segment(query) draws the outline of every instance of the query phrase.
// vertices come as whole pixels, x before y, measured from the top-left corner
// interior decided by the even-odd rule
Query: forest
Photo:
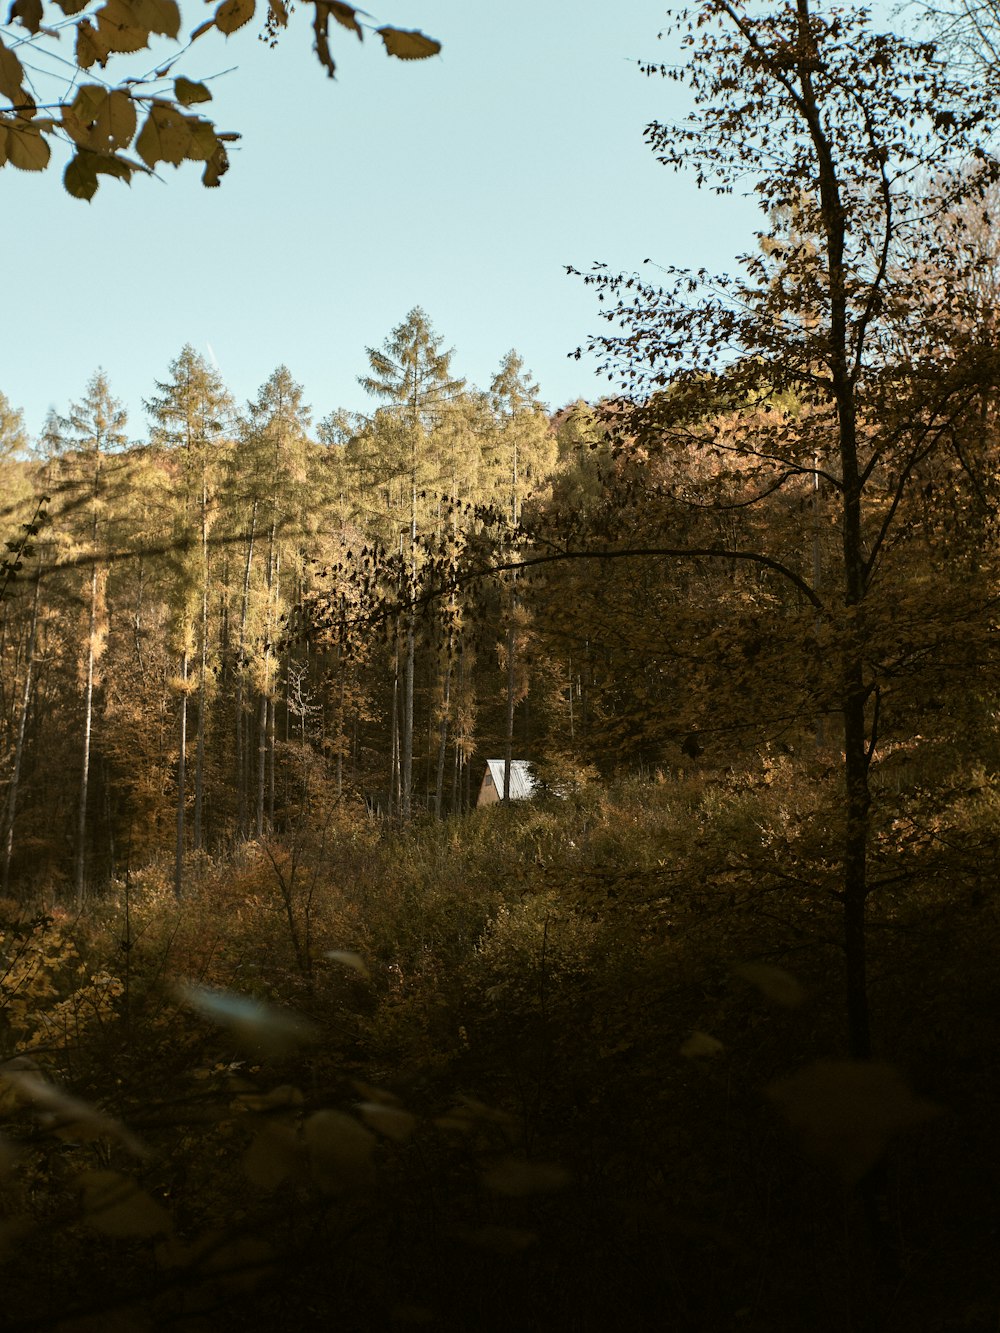
[[[645,70],[685,84],[692,115],[645,131],[657,158],[725,193],[752,188],[763,218],[737,273],[570,271],[594,293],[604,329],[575,353],[596,358],[613,386],[605,398],[550,408],[516,349],[476,388],[427,310],[416,306],[365,355],[369,412],[314,413],[283,364],[244,405],[191,344],[150,374],[141,438],[101,369],[30,439],[11,384],[0,397],[0,507],[8,535],[0,582],[0,1308],[9,1330],[393,1329],[974,1331],[998,1328],[997,861],[1000,839],[997,613],[999,163],[991,147],[1000,81],[987,61],[972,80],[956,44],[883,31],[865,10],[705,2],[673,20],[686,63]],[[514,800],[513,762],[531,764],[533,796]],[[488,759],[502,775],[493,804],[478,804]]]

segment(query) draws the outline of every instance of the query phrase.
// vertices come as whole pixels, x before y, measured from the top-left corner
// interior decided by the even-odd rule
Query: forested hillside
[[[129,421],[102,370],[31,440],[9,384],[0,400],[0,485],[8,537],[0,593],[0,1310],[12,1330],[317,1328],[815,1330],[985,1330],[1000,1320],[997,1244],[998,692],[998,161],[992,147],[1000,84],[989,61],[971,81],[950,48],[881,31],[864,11],[828,11],[800,0],[775,10],[710,1],[673,21],[686,64],[647,69],[686,85],[692,115],[645,130],[659,159],[727,192],[751,188],[763,217],[736,274],[586,271],[607,325],[587,346],[613,383],[607,398],[552,408],[515,350],[479,388],[424,309],[414,308],[366,354],[369,412],[314,416],[292,371],[279,365],[251,402],[235,403],[218,371],[190,345],[150,373],[145,424]],[[476,808],[486,760],[531,761],[535,796]]]

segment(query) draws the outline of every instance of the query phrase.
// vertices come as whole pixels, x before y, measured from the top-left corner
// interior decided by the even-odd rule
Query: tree
[[[204,776],[209,670],[209,642],[210,534],[219,467],[219,447],[234,404],[219,375],[188,343],[169,367],[170,380],[155,384],[159,394],[144,403],[153,423],[152,441],[162,448],[180,451],[181,503],[175,535],[185,545],[193,540],[197,543],[196,569],[184,569],[180,581],[182,588],[198,584],[197,636],[198,667],[193,836],[195,850],[203,849]],[[182,612],[177,627],[181,656],[180,743],[178,762],[177,833],[175,869],[175,886],[179,896],[181,890],[185,835],[188,696],[187,687],[191,630]],[[181,565],[192,565],[192,553],[182,550]],[[187,600],[182,591],[180,605],[184,608]]]
[[[107,485],[104,473],[107,454],[121,450],[126,444],[127,414],[122,404],[112,396],[106,375],[99,369],[89,381],[84,398],[70,407],[69,416],[59,419],[57,440],[64,470],[68,473],[63,487],[64,511],[71,514],[77,506],[85,508],[87,533],[81,538],[87,563],[86,624],[82,670],[83,688],[82,750],[76,840],[75,886],[78,905],[83,899],[86,883],[87,855],[87,826],[95,688],[106,632],[106,567],[102,564],[100,533],[105,511]]]
[[[210,18],[197,23],[176,55],[149,72],[146,61],[112,81],[102,74],[111,61],[147,49],[154,37],[179,41],[184,22],[178,0],[12,0],[6,24],[0,27],[0,94],[10,105],[0,112],[0,164],[40,172],[51,163],[50,141],[63,142],[73,154],[62,176],[66,190],[77,199],[92,199],[102,175],[129,181],[137,174],[153,174],[161,161],[177,167],[184,161],[203,163],[203,184],[217,187],[228,168],[227,145],[241,136],[218,130],[214,122],[196,111],[213,99],[209,87],[175,70],[188,45],[208,35],[228,36],[255,19],[258,0],[220,0]],[[312,28],[316,57],[331,78],[336,72],[329,39],[330,19],[362,39],[366,30],[378,33],[388,54],[407,61],[437,55],[441,44],[419,32],[371,24],[365,12],[338,0],[307,0],[313,7]],[[288,22],[291,7],[282,0],[267,0],[263,35],[273,45]],[[67,60],[54,43],[69,32],[75,40],[73,59]],[[103,72],[97,79],[86,77],[96,64]]]
[[[425,312],[416,306],[386,339],[380,349],[366,348],[371,373],[358,379],[368,393],[382,401],[402,428],[408,477],[409,521],[409,598],[412,603],[416,594],[418,474],[421,442],[447,405],[463,391],[465,380],[451,378],[450,365],[453,350],[442,350],[442,337],[435,333]],[[415,640],[415,611],[407,615],[403,699],[403,721],[400,758],[401,813],[405,819],[411,814],[413,757]]]
[[[917,511],[937,468],[963,493],[962,507],[977,509],[974,469],[960,466],[963,438],[979,421],[979,404],[999,374],[995,346],[960,278],[978,262],[947,220],[983,198],[998,172],[980,137],[996,116],[995,92],[951,77],[934,45],[876,31],[866,12],[837,11],[795,0],[764,13],[724,0],[708,0],[676,20],[687,67],[650,66],[646,72],[681,80],[691,89],[696,112],[679,125],[653,124],[646,134],[661,163],[690,170],[723,195],[749,179],[768,220],[760,251],[743,257],[743,275],[722,277],[669,270],[663,287],[597,269],[585,279],[598,288],[615,331],[592,341],[610,377],[621,377],[628,397],[618,427],[629,446],[652,453],[669,449],[713,454],[718,479],[697,491],[684,482],[664,494],[665,514],[676,522],[684,511],[748,516],[737,530],[749,544],[711,540],[649,542],[647,553],[755,568],[804,607],[798,638],[803,668],[808,661],[818,705],[841,717],[843,794],[839,862],[850,1054],[864,1060],[873,1050],[866,974],[866,906],[875,887],[869,875],[873,796],[869,774],[892,698],[907,694],[939,631],[911,590],[906,604],[920,619],[902,643],[894,599],[918,537]],[[817,486],[839,534],[827,568],[815,579],[808,548],[768,547],[768,526],[755,524],[754,512],[774,513]],[[962,611],[975,618],[976,582],[961,579]],[[739,410],[722,421],[720,393]]]

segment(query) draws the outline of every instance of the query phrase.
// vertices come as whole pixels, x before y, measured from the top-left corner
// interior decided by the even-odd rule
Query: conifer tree
[[[465,381],[452,377],[450,367],[453,350],[442,350],[443,338],[434,331],[425,312],[416,306],[386,339],[381,348],[366,348],[371,373],[358,379],[368,393],[382,401],[402,427],[408,464],[409,502],[409,548],[407,596],[411,604],[417,593],[418,472],[421,443],[442,413],[464,388]],[[409,818],[412,806],[413,768],[414,695],[416,616],[412,608],[406,617],[403,695],[403,719],[400,754],[400,800],[402,817]]]

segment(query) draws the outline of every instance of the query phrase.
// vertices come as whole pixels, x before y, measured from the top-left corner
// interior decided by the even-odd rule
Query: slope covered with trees
[[[281,365],[243,408],[190,346],[150,383],[148,439],[136,440],[102,372],[31,449],[16,409],[0,398],[0,456],[10,535],[0,607],[0,762],[4,898],[0,923],[0,1248],[47,1242],[47,1268],[26,1264],[7,1301],[14,1328],[84,1327],[113,1313],[127,1327],[243,1327],[250,1310],[278,1326],[608,1329],[643,1325],[651,1308],[681,1328],[976,1329],[994,1326],[999,1308],[990,1173],[995,1125],[997,768],[997,265],[991,228],[1000,172],[988,136],[999,109],[990,67],[971,85],[933,43],[879,31],[867,14],[795,1],[773,9],[709,0],[675,21],[686,65],[648,68],[690,88],[692,117],[646,131],[654,152],[726,193],[749,181],[762,203],[762,229],[734,275],[588,273],[609,324],[589,345],[620,388],[612,398],[549,413],[516,351],[479,390],[419,307],[367,352],[371,413],[313,416],[291,371]],[[530,758],[542,788],[537,801],[473,810],[485,758]]]

